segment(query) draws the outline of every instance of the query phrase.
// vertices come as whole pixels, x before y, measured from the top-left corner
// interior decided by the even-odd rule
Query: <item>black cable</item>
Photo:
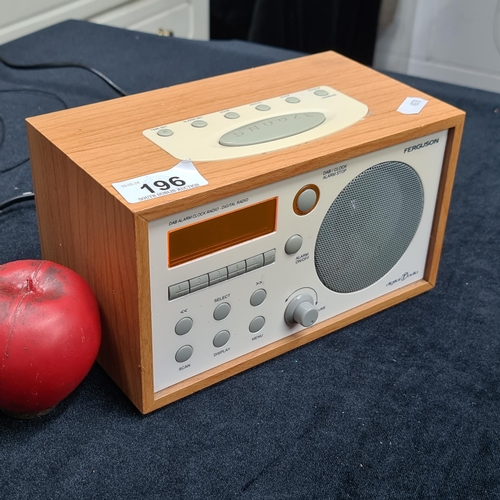
[[[0,173],[5,173],[11,171],[29,161],[30,159],[31,158],[27,158],[7,168],[0,170]]]
[[[6,208],[17,203],[18,203],[30,200],[34,200],[34,193],[32,192],[26,192],[21,195],[12,198],[0,203],[0,212],[1,212]]]
[[[55,99],[62,104],[65,109],[69,108],[68,104],[59,96],[52,92],[39,89],[23,88],[17,89],[0,89],[0,93],[24,93],[37,94],[50,97]],[[0,150],[4,143],[6,135],[6,127],[4,119],[0,115],[0,123],[2,127],[0,138]],[[11,171],[29,161],[29,157],[12,166],[0,170],[0,173],[5,173]]]
[[[55,69],[60,68],[76,68],[83,69],[92,73],[101,79],[119,94],[123,96],[128,96],[127,92],[98,70],[90,66],[84,64],[72,62],[46,63],[26,65],[13,64],[0,56],[0,62],[11,69],[24,70]],[[47,95],[56,99],[63,105],[66,110],[69,107],[65,101],[56,94],[51,92],[38,89],[27,89],[0,89],[0,93],[19,92],[24,92]],[[28,192],[0,203],[0,212],[7,207],[17,203],[29,200],[34,200],[34,193]],[[5,120],[0,116],[1,133],[0,138],[0,149],[5,141],[6,133]],[[0,173],[6,173],[20,166],[29,161],[29,157],[12,166],[1,170]]]
[[[0,93],[14,93],[18,92],[22,93],[23,92],[27,93],[38,94],[51,97],[55,99],[61,103],[65,109],[69,109],[69,105],[56,93],[44,90],[26,87],[24,88],[0,89]]]
[[[24,65],[14,64],[6,60],[0,56],[0,62],[9,67],[14,69],[23,70],[55,69],[56,68],[76,68],[83,69],[92,73],[100,78],[118,93],[123,96],[127,96],[129,94],[116,84],[110,79],[98,70],[90,66],[84,64],[73,62],[61,62]]]

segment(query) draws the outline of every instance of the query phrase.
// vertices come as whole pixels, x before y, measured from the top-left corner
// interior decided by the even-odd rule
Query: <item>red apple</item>
[[[0,265],[0,409],[16,416],[28,416],[46,413],[72,392],[86,376],[96,359],[101,339],[101,328],[98,306],[92,291],[83,278],[73,271],[56,263],[40,260],[22,260]]]

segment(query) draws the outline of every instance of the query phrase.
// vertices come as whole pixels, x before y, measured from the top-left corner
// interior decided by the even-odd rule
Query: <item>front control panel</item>
[[[395,146],[323,168],[163,218],[149,222],[149,237],[154,389],[157,392],[319,323],[422,278],[424,271],[447,133],[443,131],[417,140]],[[333,292],[318,277],[315,249],[320,228],[332,205],[346,186],[376,165],[387,161],[404,162],[414,170],[421,180],[425,203],[418,228],[405,253],[385,275],[365,288],[348,293]],[[345,205],[355,213],[362,209],[362,201],[357,196]],[[339,260],[347,265],[352,256],[348,250]],[[401,202],[390,189],[388,194],[397,206]],[[411,147],[419,143],[433,144],[429,147],[416,149]],[[355,234],[345,248],[357,244]],[[169,248],[169,242],[175,242],[175,248]]]

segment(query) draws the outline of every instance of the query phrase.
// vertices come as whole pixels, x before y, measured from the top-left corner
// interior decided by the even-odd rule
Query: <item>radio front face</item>
[[[164,218],[149,222],[149,241],[154,388],[156,392],[305,329],[423,278],[447,135],[445,131],[310,172]]]

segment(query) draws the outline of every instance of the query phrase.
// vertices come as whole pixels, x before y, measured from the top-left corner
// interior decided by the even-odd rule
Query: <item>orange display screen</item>
[[[168,254],[168,267],[173,267],[255,238],[274,232],[276,227],[277,197],[241,209],[168,232],[167,236]]]

